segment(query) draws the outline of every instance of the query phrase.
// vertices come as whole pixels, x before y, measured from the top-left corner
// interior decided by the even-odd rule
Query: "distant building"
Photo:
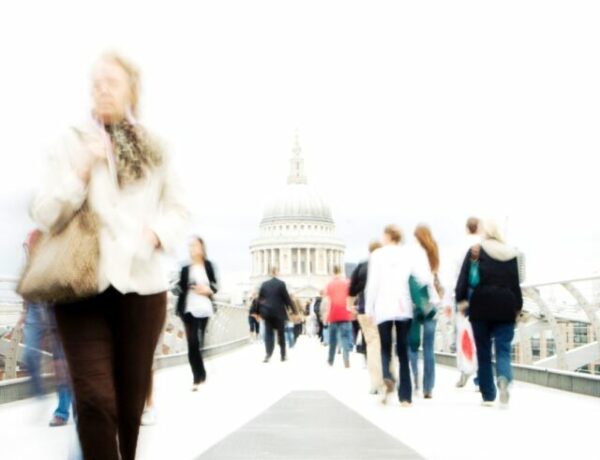
[[[281,279],[285,281],[291,293],[302,299],[310,298],[318,295],[332,275],[334,266],[338,265],[344,269],[345,244],[336,234],[336,228],[330,208],[325,202],[309,185],[304,170],[304,164],[298,139],[296,135],[287,183],[285,188],[274,193],[274,197],[265,209],[260,225],[259,237],[251,243],[250,248],[252,266],[251,283],[256,286],[268,279],[271,267],[279,266]]]

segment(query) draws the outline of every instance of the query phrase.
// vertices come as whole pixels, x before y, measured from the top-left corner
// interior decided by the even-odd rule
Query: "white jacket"
[[[100,218],[100,243],[99,286],[101,292],[111,285],[123,294],[132,293],[147,295],[165,291],[168,287],[168,278],[163,266],[163,252],[173,250],[183,236],[189,213],[181,202],[182,194],[179,183],[174,177],[165,154],[162,165],[148,172],[146,177],[135,183],[118,188],[114,168],[109,168],[108,161],[96,162],[87,185],[76,175],[74,166],[94,150],[103,149],[110,152],[103,129],[91,122],[83,126],[70,129],[50,153],[44,180],[30,208],[31,217],[44,230],[48,230],[60,220],[68,218],[81,206],[87,197],[89,206]],[[154,249],[149,240],[143,237],[145,227],[155,232],[161,243],[161,250]]]
[[[431,275],[428,269],[427,260],[423,260],[424,254],[419,253],[414,247],[408,248],[402,245],[387,245],[371,253],[370,257],[366,291],[366,304],[365,308],[366,314],[374,318],[377,324],[394,320],[407,320],[413,318],[413,307],[408,283],[411,273],[422,284],[431,284]]]

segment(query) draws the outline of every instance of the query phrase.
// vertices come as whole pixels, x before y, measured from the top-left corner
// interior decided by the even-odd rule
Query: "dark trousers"
[[[185,328],[188,347],[188,360],[192,370],[194,383],[197,384],[206,380],[206,372],[201,351],[204,345],[204,338],[206,329],[208,322],[208,318],[198,318],[189,313],[186,313],[183,318]]]
[[[94,297],[71,304],[57,305],[55,309],[58,329],[71,375],[77,410],[77,425],[83,456],[87,460],[131,460],[135,458],[140,422],[151,378],[153,356],[166,316],[166,293],[142,296],[137,294],[122,295],[112,287],[105,292]]]
[[[367,354],[367,347],[365,335],[365,331],[363,329],[360,322],[357,321],[358,325],[358,330],[361,334],[362,337],[360,345],[357,341],[358,339],[356,335],[355,339],[356,347],[356,352],[365,355],[366,358]]]
[[[277,330],[278,342],[280,349],[282,359],[286,358],[286,347],[284,334],[285,330],[285,321],[282,319],[271,317],[264,317],[265,333],[265,339],[266,355],[269,359],[272,355],[274,350],[274,330]]]
[[[408,334],[410,329],[411,319],[404,321],[390,321],[384,322],[378,325],[380,337],[383,373],[384,378],[394,380],[390,371],[390,364],[392,357],[392,329],[395,328],[396,332],[396,349],[400,364],[399,367],[399,379],[400,383],[398,393],[401,402],[412,402],[412,390],[410,369],[408,351]]]
[[[248,318],[250,330],[251,335],[252,334],[258,334],[260,329],[259,326],[259,322],[253,316],[249,316]]]
[[[319,314],[317,314],[318,332],[318,336],[321,342],[325,341],[324,340],[324,334],[323,336],[324,328],[324,324],[321,319]]]
[[[352,342],[353,346],[356,346],[356,352],[359,353],[366,354],[366,347],[363,346],[359,347],[358,343],[357,345],[358,333],[359,333],[361,329],[358,320],[354,320],[353,322],[352,320]],[[364,339],[363,342],[364,344]]]
[[[303,330],[303,324],[301,323],[297,324],[294,324],[293,329],[294,338],[294,342],[296,342],[299,336],[302,334]]]

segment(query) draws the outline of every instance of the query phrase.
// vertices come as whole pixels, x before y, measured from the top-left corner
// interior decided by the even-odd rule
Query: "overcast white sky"
[[[0,135],[3,164],[0,174],[0,274],[17,274],[20,262],[20,244],[29,226],[26,209],[46,145],[72,123],[84,118],[89,108],[89,69],[102,50],[118,49],[140,64],[143,74],[142,120],[166,140],[191,195],[195,222],[192,229],[206,238],[211,256],[225,273],[249,269],[248,243],[256,234],[264,205],[285,182],[295,128],[299,129],[309,180],[330,203],[351,262],[364,256],[366,244],[389,222],[399,222],[408,232],[417,221],[429,222],[444,246],[459,241],[468,214],[509,217],[509,239],[527,253],[530,278],[540,279],[585,274],[600,269],[600,218],[598,208],[598,154],[600,147],[600,7],[597,1],[432,1],[428,2],[336,1],[293,1],[133,2],[109,0],[93,1],[12,2],[2,7],[0,18]]]

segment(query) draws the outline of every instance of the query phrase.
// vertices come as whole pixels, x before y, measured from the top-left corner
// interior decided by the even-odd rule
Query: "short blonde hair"
[[[402,239],[402,233],[399,227],[395,225],[387,225],[384,230],[384,234],[388,235],[393,243],[400,243]]]
[[[369,245],[369,253],[373,253],[376,250],[381,248],[382,246],[381,242],[378,240],[373,240]]]
[[[119,53],[115,51],[109,51],[102,54],[99,60],[116,64],[124,70],[128,77],[130,85],[131,107],[132,114],[137,117],[139,113],[139,103],[141,88],[141,80],[139,68],[130,60]]]

